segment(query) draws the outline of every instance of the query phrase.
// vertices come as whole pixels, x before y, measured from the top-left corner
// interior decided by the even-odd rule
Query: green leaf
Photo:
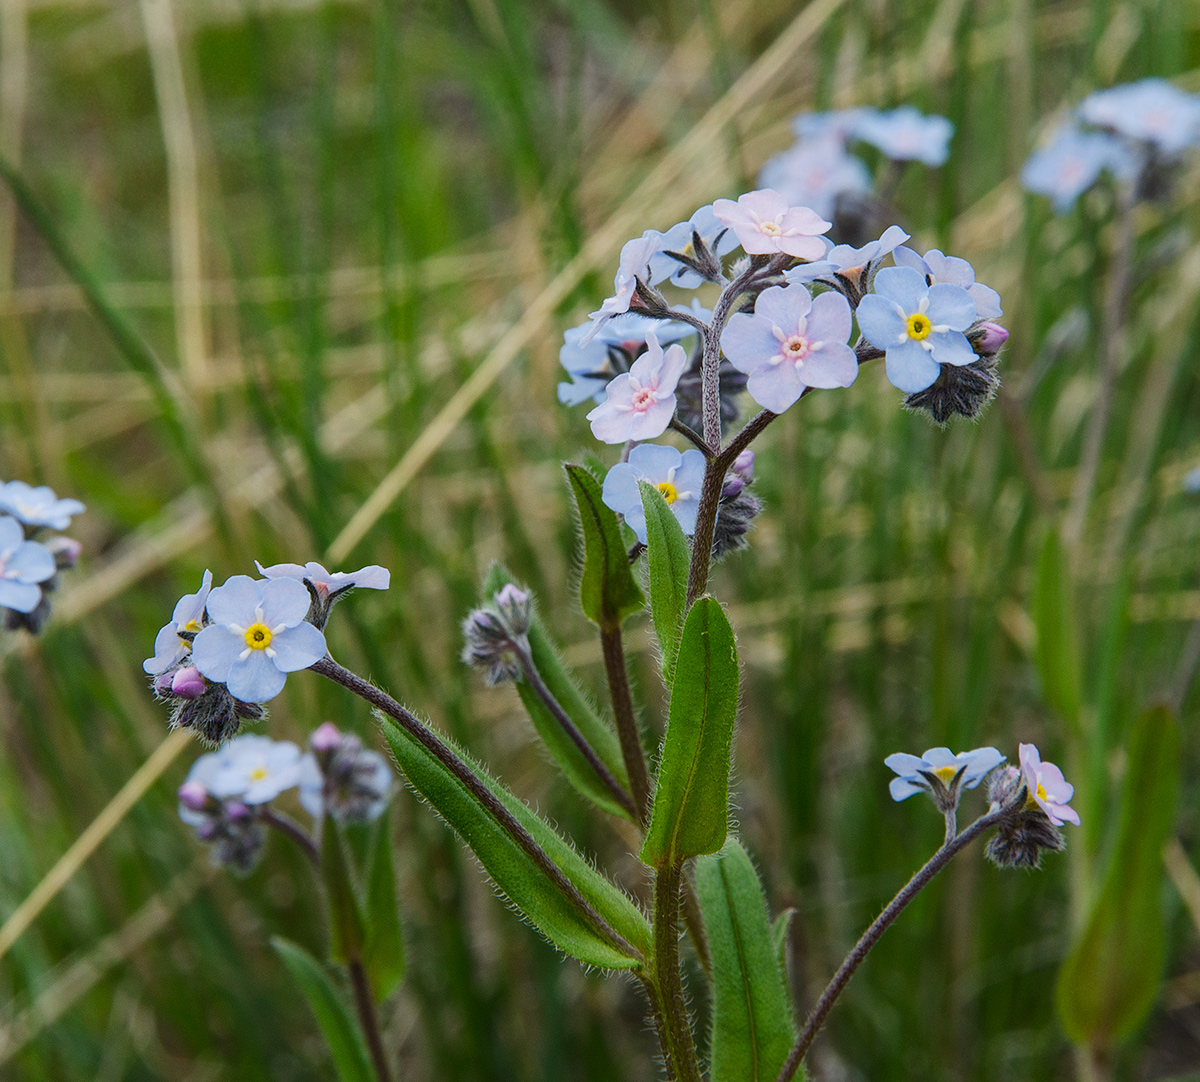
[[[689,612],[682,633],[650,825],[640,859],[657,866],[720,850],[726,839],[731,745],[738,698],[739,676],[734,632],[718,602],[707,596],[697,601]]]
[[[581,602],[584,613],[594,622],[603,627],[619,626],[628,616],[641,610],[646,600],[633,577],[620,527],[615,513],[602,502],[601,483],[584,467],[569,464],[565,467],[578,507],[585,544],[585,560],[581,583]]]
[[[1077,731],[1080,724],[1081,702],[1081,665],[1074,602],[1069,571],[1064,550],[1056,530],[1050,529],[1039,556],[1034,603],[1037,635],[1036,658],[1045,698],[1049,705]]]
[[[429,750],[388,718],[380,716],[384,736],[409,782],[438,812],[472,850],[494,882],[520,912],[555,946],[588,965],[606,969],[636,969],[643,963],[611,944],[565,896],[464,786]],[[611,926],[649,960],[652,953],[652,931],[644,915],[624,893],[588,863],[549,824],[457,748],[456,753],[520,823],[578,891]]]
[[[617,736],[595,711],[563,663],[556,647],[535,612],[532,617],[528,637],[534,666],[545,685],[619,783],[628,791],[628,775]],[[537,732],[571,784],[583,795],[611,814],[628,818],[626,810],[618,803],[559,723],[525,681],[517,682],[517,690]],[[483,589],[484,599],[492,598],[505,584],[517,584],[511,574],[501,565],[493,565],[485,578]]]
[[[778,914],[771,926],[771,936],[776,960],[782,974],[787,975],[787,956],[788,936],[792,922],[797,912],[795,908],[789,907]]]
[[[643,481],[640,486],[647,527],[647,545],[651,612],[661,654],[662,672],[668,685],[672,684],[680,636],[686,610],[687,591],[691,551],[680,524],[662,495],[655,487]]]
[[[1100,893],[1095,899],[1081,935],[1062,966],[1057,987],[1057,1004],[1064,1029],[1074,1041],[1099,1049],[1108,1048],[1138,1030],[1158,996],[1165,960],[1166,943],[1161,901],[1163,882],[1162,850],[1173,828],[1180,773],[1180,737],[1177,719],[1167,707],[1156,707],[1145,712],[1133,725],[1127,745],[1127,766],[1122,788],[1117,838]]]
[[[366,933],[363,954],[363,963],[370,981],[375,1000],[380,1003],[387,999],[402,983],[405,971],[405,952],[397,898],[392,845],[390,806],[376,825],[368,860],[366,903],[365,909]]]
[[[778,959],[764,896],[751,860],[736,838],[730,838],[718,855],[699,858],[696,863],[696,884],[712,958],[713,988],[710,1082],[774,1082],[790,1052],[795,1035],[786,985]]]
[[[364,1043],[356,1023],[343,998],[322,966],[303,948],[279,936],[271,938],[272,945],[283,961],[293,981],[300,989],[310,1007],[328,1047],[341,1082],[375,1082]]]
[[[364,919],[352,876],[351,868],[346,856],[344,840],[331,817],[325,816],[322,821],[321,856],[321,869],[330,911],[330,956],[333,961],[345,963],[351,957],[360,957],[365,936]]]

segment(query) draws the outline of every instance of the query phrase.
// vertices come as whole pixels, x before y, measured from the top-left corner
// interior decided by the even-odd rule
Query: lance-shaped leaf
[[[640,486],[647,527],[647,549],[651,613],[661,653],[662,671],[668,686],[673,680],[680,635],[686,610],[687,589],[691,552],[681,526],[661,493],[653,486],[643,481]]]
[[[1039,556],[1035,596],[1035,623],[1037,634],[1036,659],[1046,701],[1075,729],[1080,725],[1081,695],[1081,665],[1074,602],[1066,556],[1056,530],[1050,529]]]
[[[1058,1010],[1065,1030],[1076,1042],[1104,1050],[1136,1031],[1152,1007],[1160,987],[1165,959],[1165,927],[1161,908],[1163,877],[1162,851],[1173,827],[1180,772],[1178,723],[1170,709],[1159,707],[1146,711],[1132,726],[1127,746],[1127,766],[1122,788],[1117,838],[1100,893],[1096,897],[1082,933],[1060,970],[1057,992]]]
[[[739,676],[734,632],[717,600],[705,596],[693,604],[683,627],[650,825],[641,854],[642,861],[659,866],[719,850],[726,840],[731,745],[738,700]]]
[[[795,1036],[788,994],[777,956],[764,895],[751,860],[736,838],[730,838],[718,855],[699,858],[696,863],[696,885],[712,958],[713,988],[710,1080],[714,1082],[774,1082],[787,1058]]]
[[[377,1002],[382,1002],[395,991],[403,980],[405,969],[405,953],[396,890],[389,808],[376,825],[368,857],[365,914],[366,932],[363,953],[363,961]]]
[[[329,906],[330,926],[330,956],[332,960],[343,963],[352,958],[360,957],[365,936],[364,919],[341,834],[330,815],[322,818],[321,857],[322,876]]]
[[[545,685],[616,780],[627,790],[629,781],[617,736],[595,711],[565,665],[535,611],[527,635],[534,667]],[[540,737],[572,785],[583,795],[611,814],[628,817],[628,813],[616,800],[575,744],[527,682],[522,679],[517,682],[518,693]],[[505,584],[518,584],[507,569],[493,564],[485,578],[483,589],[484,601],[490,600]]]
[[[406,731],[380,715],[383,733],[400,767],[414,789],[425,798],[467,844],[507,899],[555,946],[583,962],[604,969],[634,969],[642,965],[641,959],[630,956],[604,936],[588,917],[572,904],[517,842],[434,755]],[[645,917],[628,896],[595,869],[543,819],[458,749],[453,750],[507,809],[600,916],[648,960],[652,953],[652,931]]]
[[[620,527],[615,513],[602,502],[602,486],[586,468],[568,464],[565,468],[577,503],[585,544],[585,560],[581,583],[581,605],[586,616],[602,627],[615,627],[644,606],[644,597],[633,576]]]
[[[270,942],[283,961],[294,983],[305,997],[328,1047],[341,1082],[375,1082],[365,1046],[354,1019],[342,996],[323,967],[303,948],[277,935]]]

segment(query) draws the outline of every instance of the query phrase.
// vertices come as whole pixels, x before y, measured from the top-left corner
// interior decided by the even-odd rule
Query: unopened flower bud
[[[937,381],[927,389],[907,395],[904,401],[905,408],[915,411],[926,411],[938,425],[944,425],[956,414],[972,420],[976,419],[997,391],[1000,382],[997,370],[997,361],[994,355],[988,354],[967,365],[959,366],[943,364]]]
[[[181,698],[189,700],[195,699],[203,695],[207,688],[207,683],[196,668],[192,666],[188,666],[175,671],[171,678],[170,689],[173,694]]]
[[[205,809],[209,801],[209,792],[201,781],[191,780],[183,782],[178,791],[178,797],[181,804],[192,811],[199,812]]]
[[[250,806],[238,800],[231,800],[226,803],[225,808],[226,815],[231,821],[238,822],[251,818],[254,813]]]
[[[484,671],[485,682],[490,686],[517,679],[522,673],[521,661],[512,637],[499,614],[493,610],[480,608],[469,613],[463,624],[463,632],[466,642],[462,657],[465,662]]]
[[[748,484],[754,480],[754,472],[755,454],[750,448],[741,452],[734,461],[731,472]]]
[[[339,729],[331,722],[325,722],[314,731],[310,737],[309,744],[313,751],[319,754],[331,751],[339,747],[342,741],[342,735]]]
[[[76,540],[61,535],[44,542],[45,546],[55,558],[56,568],[62,570],[73,568],[77,562],[82,550],[82,544]]]
[[[999,324],[992,322],[983,322],[977,330],[977,335],[972,335],[972,343],[977,353],[981,356],[989,356],[995,354],[1003,346],[1010,336],[1008,330]]]
[[[530,621],[530,595],[513,584],[508,583],[494,595],[494,602],[497,611],[510,637],[519,638],[527,633]]]

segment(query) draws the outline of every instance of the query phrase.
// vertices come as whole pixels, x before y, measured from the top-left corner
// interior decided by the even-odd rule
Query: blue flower
[[[0,485],[0,512],[5,512],[13,516],[24,525],[62,530],[68,527],[72,516],[83,512],[86,508],[80,501],[73,499],[61,499],[47,486],[32,487],[22,481],[16,480]]]
[[[586,346],[605,324],[613,317],[627,312],[636,299],[637,282],[640,278],[645,284],[652,284],[650,274],[650,260],[661,251],[662,233],[656,230],[645,230],[641,237],[630,240],[622,248],[618,271],[614,279],[614,295],[604,301],[600,309],[590,315],[592,322],[580,340],[580,346]]]
[[[342,822],[362,823],[378,819],[386,809],[394,788],[394,775],[386,760],[378,753],[363,748],[359,737],[340,732],[328,721],[315,730],[310,739],[311,750],[300,761],[299,800],[314,820],[326,813]]]
[[[679,223],[661,235],[659,253],[652,257],[649,265],[650,285],[666,280],[683,289],[697,289],[706,279],[685,263],[674,257],[671,252],[694,258],[696,236],[718,260],[738,247],[737,237],[729,227],[715,216],[710,204],[696,210],[688,221]]]
[[[875,292],[863,298],[856,312],[862,334],[873,345],[886,351],[887,378],[899,389],[911,394],[929,388],[938,378],[943,364],[961,366],[973,363],[977,357],[964,333],[976,319],[975,304],[965,289],[951,284],[927,285],[922,275],[910,267],[889,267],[878,272],[874,284]]]
[[[902,801],[919,792],[928,792],[942,811],[951,810],[956,807],[962,790],[975,788],[985,776],[1003,762],[1005,757],[995,748],[984,747],[956,755],[944,746],[926,750],[921,757],[906,753],[894,753],[884,760],[885,765],[899,775],[888,784],[893,800]]]
[[[1089,124],[1111,130],[1131,140],[1151,144],[1166,155],[1174,155],[1200,142],[1200,96],[1186,93],[1162,78],[1147,78],[1138,81],[1095,92],[1082,101],[1078,111],[1082,120]]]
[[[894,225],[889,227],[879,239],[858,248],[843,244],[831,247],[823,259],[807,264],[802,264],[786,272],[784,277],[791,282],[811,282],[820,280],[838,289],[843,289],[845,285],[838,279],[845,279],[857,287],[868,289],[872,279],[872,273],[883,258],[897,250],[910,236],[898,226]]]
[[[159,675],[177,666],[191,650],[191,642],[180,637],[180,632],[198,634],[203,626],[203,617],[212,582],[212,572],[205,570],[200,590],[195,593],[185,595],[177,602],[170,621],[159,630],[154,643],[154,656],[143,661],[143,670],[150,675]]]
[[[232,739],[217,751],[204,758],[216,759],[215,765],[206,769],[206,789],[219,800],[235,798],[250,806],[266,803],[300,783],[302,753],[297,745],[288,741],[277,741],[257,734],[245,734]]]
[[[614,465],[607,474],[602,491],[602,502],[622,516],[643,544],[647,543],[646,521],[639,486],[639,481],[645,481],[656,487],[664,497],[687,535],[694,533],[705,469],[704,455],[697,449],[689,449],[681,454],[675,447],[652,444],[640,444],[631,451],[628,461]]]
[[[41,544],[26,540],[21,524],[10,516],[1,516],[0,521],[0,607],[27,614],[37,608],[42,596],[40,584],[52,578],[57,570],[53,554]]]
[[[266,702],[279,694],[285,683],[287,673],[308,668],[326,655],[326,644],[322,632],[304,620],[311,604],[308,590],[295,579],[281,578],[258,581],[239,574],[211,592],[206,605],[210,622],[192,642],[192,663],[207,679],[226,685],[233,698],[250,703]]]
[[[856,128],[864,119],[877,113],[875,109],[868,107],[852,107],[846,109],[821,112],[799,114],[793,119],[792,126],[795,133],[801,141],[835,138],[843,143],[854,134]]]
[[[757,178],[760,187],[779,191],[791,205],[811,207],[821,218],[830,219],[834,213],[838,197],[844,194],[871,192],[872,183],[870,174],[862,160],[847,153],[841,139],[831,134],[820,138],[806,139],[768,160]]]
[[[1138,171],[1137,157],[1122,141],[1105,132],[1082,132],[1069,123],[1058,129],[1047,144],[1034,152],[1022,167],[1021,182],[1028,191],[1049,197],[1060,215],[1070,209],[1079,196],[1097,181],[1102,171],[1106,170],[1119,178],[1129,179]]]
[[[890,111],[869,111],[852,121],[851,133],[854,137],[875,146],[891,159],[899,161],[918,160],[930,166],[940,166],[947,160],[949,152],[949,140],[954,130],[953,124],[944,117],[936,115],[924,115],[912,105],[905,105]]]
[[[897,266],[907,266],[916,270],[924,276],[928,285],[943,283],[959,286],[966,290],[975,304],[977,319],[988,320],[1001,317],[1002,311],[999,294],[993,289],[981,283],[976,282],[974,269],[968,261],[962,258],[945,256],[940,250],[932,249],[922,257],[908,247],[895,247],[892,255]]]

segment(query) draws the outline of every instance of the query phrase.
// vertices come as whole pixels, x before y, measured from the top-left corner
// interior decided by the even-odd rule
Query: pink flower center
[[[642,412],[648,409],[655,404],[655,400],[654,391],[650,388],[642,388],[634,392],[631,398],[631,408],[635,411]]]
[[[781,343],[781,350],[785,358],[796,363],[801,363],[805,360],[811,349],[811,344],[805,336],[797,333],[790,336]]]

